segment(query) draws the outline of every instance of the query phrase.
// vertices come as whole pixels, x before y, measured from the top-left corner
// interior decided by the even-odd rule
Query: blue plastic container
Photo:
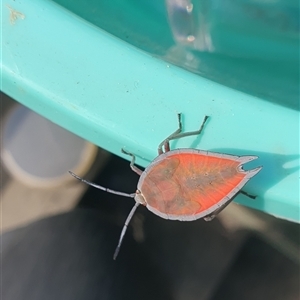
[[[172,1],[82,1],[10,0],[2,3],[2,91],[47,118],[87,140],[119,155],[122,147],[137,155],[139,164],[145,166],[156,156],[158,143],[177,128],[176,113],[183,113],[184,130],[192,130],[198,127],[204,115],[211,117],[203,135],[198,138],[189,137],[172,143],[172,147],[190,147],[239,155],[257,155],[261,158],[254,165],[264,165],[263,170],[247,184],[246,191],[259,196],[255,201],[241,195],[235,201],[283,218],[299,221],[299,6],[297,1],[278,1],[274,3],[251,1],[177,1],[178,5],[174,7]]]

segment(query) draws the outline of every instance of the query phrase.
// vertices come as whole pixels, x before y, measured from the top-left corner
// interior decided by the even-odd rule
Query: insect
[[[261,167],[246,171],[242,168],[244,164],[258,158],[257,156],[237,156],[192,149],[182,149],[170,150],[170,141],[193,135],[199,135],[202,131],[209,116],[205,116],[199,130],[190,132],[182,133],[182,129],[181,114],[178,114],[178,120],[179,126],[177,130],[161,142],[158,147],[158,155],[144,171],[140,170],[135,164],[135,155],[122,149],[123,153],[131,156],[130,168],[140,176],[136,192],[131,194],[121,192],[109,189],[86,180],[69,171],[69,173],[77,179],[87,184],[107,192],[123,196],[134,198],[136,202],[129,214],[122,230],[118,244],[113,257],[115,260],[118,254],[129,223],[137,208],[140,204],[146,206],[150,211],[164,219],[186,221],[192,221],[203,217],[205,221],[210,221],[227,206],[246,183],[262,169]]]

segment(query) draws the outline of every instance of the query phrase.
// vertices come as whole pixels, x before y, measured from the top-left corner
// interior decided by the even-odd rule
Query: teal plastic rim
[[[51,1],[39,0],[2,2],[2,52],[1,69],[2,75],[1,90],[21,103],[54,122],[85,139],[113,153],[128,159],[119,151],[123,148],[137,155],[137,163],[145,167],[156,157],[158,144],[177,128],[177,113],[182,112],[184,131],[197,129],[204,115],[209,115],[210,119],[202,136],[197,138],[191,137],[172,142],[171,148],[193,148],[238,155],[255,155],[259,156],[254,165],[249,162],[249,168],[263,164],[263,170],[247,184],[245,191],[258,196],[254,201],[240,194],[235,201],[279,217],[299,222],[299,110],[275,103],[254,96],[225,86],[199,76],[150,55],[136,48],[95,26]]]

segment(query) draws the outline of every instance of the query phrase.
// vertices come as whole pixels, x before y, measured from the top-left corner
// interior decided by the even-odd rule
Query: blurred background
[[[101,1],[95,0],[13,1],[3,2],[3,59],[0,64],[3,77],[1,89],[22,103],[72,131],[115,152],[125,135],[117,131],[127,127],[128,111],[135,109],[136,119],[149,121],[184,108],[197,118],[201,111],[209,111],[222,124],[231,122],[226,131],[240,124],[243,129],[238,141],[248,132],[255,136],[250,120],[257,119],[256,129],[265,145],[259,150],[273,153],[274,148],[280,155],[272,174],[281,173],[280,180],[297,169],[281,167],[285,156],[295,157],[299,152],[294,146],[295,139],[285,134],[297,121],[299,106],[299,1],[211,0],[194,1],[190,0],[129,0]],[[68,300],[94,299],[235,300],[294,300],[299,299],[299,254],[300,236],[299,225],[232,203],[214,221],[177,222],[162,219],[140,206],[130,223],[117,261],[112,259],[124,222],[134,203],[132,199],[111,195],[81,183],[68,174],[68,170],[109,188],[131,193],[135,191],[139,177],[129,168],[129,162],[107,152],[59,127],[1,93],[1,299],[10,300],[28,299],[33,300],[61,299]],[[137,148],[138,134],[126,139]],[[287,196],[289,190],[280,189],[276,195],[283,202],[280,192]],[[120,111],[111,118],[106,118],[118,105]],[[118,133],[113,139],[105,138],[107,132]]]
[[[164,220],[149,212],[146,208],[140,207],[131,222],[118,258],[114,262],[112,258],[124,222],[135,201],[131,199],[108,194],[79,182],[66,173],[69,169],[103,186],[126,192],[134,192],[139,178],[130,168],[128,162],[88,143],[28,110],[5,95],[1,93],[1,148],[2,162],[1,166],[2,278],[2,295],[4,300],[31,299],[165,299],[179,300],[258,299],[270,300],[278,299],[293,300],[299,299],[299,281],[300,277],[299,258],[300,233],[298,224],[287,221],[232,203],[212,223],[199,220],[192,222],[180,222]]]

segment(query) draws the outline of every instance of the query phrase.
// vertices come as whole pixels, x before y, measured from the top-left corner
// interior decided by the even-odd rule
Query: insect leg
[[[170,151],[169,141],[175,138],[172,138],[177,135],[182,131],[181,114],[180,112],[177,116],[178,116],[178,124],[179,126],[177,130],[160,143],[158,147],[158,153],[159,155],[163,153],[163,145],[166,152]]]
[[[133,158],[132,159],[130,163],[130,165],[131,169],[139,175],[140,175],[144,172],[135,166],[135,156],[131,153],[128,152],[123,149],[121,149],[122,153],[129,155]]]
[[[184,137],[195,135],[199,135],[202,131],[206,122],[209,117],[207,116],[205,116],[199,130],[195,131],[188,132],[184,133],[179,133],[175,135],[173,135],[171,139],[168,140],[178,139]]]
[[[211,221],[222,211],[231,203],[233,199],[230,200],[221,206],[213,212],[205,217],[204,218],[205,221]]]
[[[163,153],[162,148],[163,144],[166,152],[170,151],[169,143],[171,140],[178,139],[185,137],[194,135],[198,135],[201,133],[208,118],[208,116],[205,116],[199,130],[190,132],[182,133],[181,132],[182,127],[180,117],[181,119],[181,114],[178,114],[179,124],[179,129],[167,138],[161,143],[160,144],[158,148],[158,153],[161,154]]]
[[[208,215],[205,217],[204,218],[205,221],[209,221],[213,220],[216,216],[228,206],[239,193],[243,194],[248,197],[252,199],[256,199],[257,196],[252,195],[247,193],[247,192],[240,190],[232,199],[224,204],[209,215]]]

